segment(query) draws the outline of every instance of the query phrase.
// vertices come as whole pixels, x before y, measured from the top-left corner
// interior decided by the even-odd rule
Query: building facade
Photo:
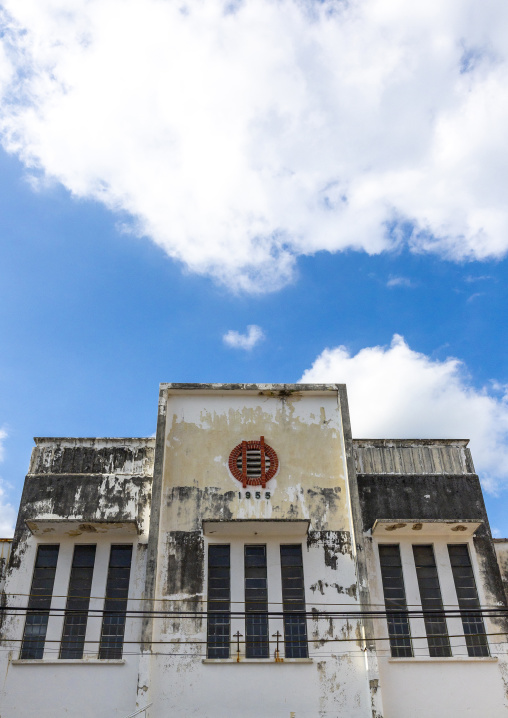
[[[508,543],[491,537],[480,486],[466,440],[353,440],[344,385],[233,385],[161,384],[155,438],[107,439],[36,438],[9,558],[5,562],[0,633],[0,718],[74,716],[125,718],[132,715],[216,718],[237,714],[245,718],[379,718],[508,716],[507,581]]]

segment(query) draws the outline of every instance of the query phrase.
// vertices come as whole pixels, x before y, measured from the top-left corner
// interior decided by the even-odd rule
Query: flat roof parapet
[[[160,383],[160,390],[165,391],[169,394],[180,394],[190,392],[194,392],[204,394],[226,392],[241,394],[272,394],[281,398],[294,394],[306,393],[325,394],[338,391],[345,384],[297,384],[267,383]]]
[[[442,475],[462,475],[475,473],[470,451],[467,447],[470,440],[464,439],[353,439],[354,455],[357,474],[381,475],[385,474],[396,475],[421,475],[425,474]]]

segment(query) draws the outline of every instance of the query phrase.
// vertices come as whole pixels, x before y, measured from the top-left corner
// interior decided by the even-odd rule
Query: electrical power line
[[[203,603],[205,604],[214,602],[204,598],[157,598],[135,597],[127,597],[126,602],[145,602],[162,603],[167,602],[176,603],[183,602]],[[110,597],[98,596],[80,596],[65,594],[37,594],[37,597],[70,598],[92,600],[118,600]],[[355,601],[347,602],[319,602],[305,601],[308,606],[353,606],[358,604]],[[31,597],[36,595],[28,593],[5,593],[4,596],[10,596]],[[494,609],[501,608],[496,604],[483,604],[483,608],[489,609],[490,608]],[[377,603],[369,602],[361,605],[372,606],[384,606],[384,603]],[[268,601],[268,605],[283,605],[284,602]],[[450,603],[442,605],[450,607],[458,607],[459,603]],[[242,600],[237,601],[231,600],[229,604],[245,604]],[[409,606],[418,606],[421,604],[406,604]]]
[[[307,645],[314,643],[324,644],[327,643],[342,643],[359,642],[363,643],[392,641],[398,639],[391,637],[378,637],[360,638],[356,637],[346,638],[316,638],[298,639],[298,643],[307,643]],[[208,645],[208,640],[195,640],[151,640],[147,642],[150,645]],[[466,637],[493,636],[508,636],[508,631],[503,632],[471,633]],[[1,642],[8,643],[22,643],[25,639],[25,642],[30,643],[30,639],[3,638]],[[264,639],[258,641],[249,639],[248,643],[267,643],[276,645],[278,640]],[[124,645],[138,645],[143,641],[139,640],[124,640]],[[411,641],[420,640],[427,640],[428,636],[411,636]],[[449,634],[448,638],[464,639],[464,634]],[[100,639],[85,640],[85,643],[97,644],[102,643]],[[61,643],[61,639],[46,639],[44,643]],[[508,641],[500,641],[495,644],[508,643]],[[229,643],[236,645],[236,640]],[[241,645],[247,642],[240,640]],[[33,642],[39,639],[34,637]]]

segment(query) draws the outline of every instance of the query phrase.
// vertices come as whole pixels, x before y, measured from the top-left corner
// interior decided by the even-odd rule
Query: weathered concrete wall
[[[255,717],[261,712],[269,716],[288,715],[292,710],[301,718],[347,714],[350,718],[371,717],[369,690],[358,620],[331,620],[320,615],[326,606],[339,603],[358,608],[358,595],[347,485],[347,473],[341,415],[336,388],[319,392],[258,387],[181,391],[168,387],[159,541],[159,552],[156,596],[168,610],[204,611],[207,592],[205,563],[209,541],[231,544],[233,609],[244,610],[243,555],[245,543],[267,545],[270,611],[281,611],[280,543],[302,543],[307,607],[315,617],[308,622],[311,661],[286,660],[280,665],[273,661],[274,644],[267,660],[246,661],[243,639],[239,664],[232,653],[231,661],[202,662],[206,655],[206,616],[163,618],[153,622],[154,641],[171,641],[171,655],[152,657],[150,700],[156,699],[151,718],[168,714],[185,717],[193,713],[215,718],[241,710],[243,718]],[[246,488],[229,473],[228,461],[231,450],[243,440],[258,440],[262,435],[279,457],[279,470],[256,499],[254,488]],[[261,526],[256,538],[225,534],[220,539],[203,536],[203,521],[234,521],[251,518],[264,521],[309,519],[309,537],[275,536]],[[270,635],[283,630],[282,616],[270,618]],[[231,633],[245,633],[244,618],[232,619]]]
[[[153,438],[45,438],[35,437],[36,446],[32,452],[29,474],[103,474],[151,476],[153,469],[155,442]]]
[[[0,594],[2,592],[6,575],[7,566],[9,557],[11,551],[12,539],[0,539]]]
[[[134,616],[127,618],[125,638],[125,655],[122,661],[97,660],[110,549],[112,544],[134,544],[129,593],[129,609],[144,609],[143,593],[145,578],[146,544],[150,513],[151,478],[155,440],[151,438],[143,439],[37,439],[24,487],[2,601],[7,608],[0,630],[3,649],[0,653],[0,671],[4,677],[0,693],[0,718],[16,718],[20,716],[47,718],[57,715],[82,716],[84,708],[98,718],[123,718],[133,711],[135,704],[141,634],[141,619]],[[59,544],[59,554],[43,661],[18,661],[26,614],[15,609],[26,606],[37,549],[41,543]],[[84,659],[65,661],[58,658],[73,552],[75,544],[94,544],[96,548],[89,617],[87,624]]]
[[[469,440],[425,440],[353,439],[356,469],[359,474],[400,474],[405,475],[418,474],[452,474],[459,475],[475,472],[470,451],[467,447]]]
[[[131,439],[58,439],[37,438],[30,462],[30,470],[26,477],[15,532],[10,564],[14,569],[20,565],[29,531],[26,522],[68,519],[88,523],[103,521],[136,521],[139,533],[146,533],[148,529],[152,470],[155,441],[151,438]],[[55,529],[49,525],[46,530],[48,539]],[[84,527],[84,532],[93,533],[94,527]]]
[[[476,519],[482,522],[474,537],[474,545],[480,561],[483,582],[488,593],[489,602],[495,604],[506,600],[493,543],[491,538],[487,515],[478,477],[473,474],[462,476],[437,476],[433,475],[411,476],[378,476],[364,475],[358,477],[361,504],[365,531],[370,531],[376,519],[419,519],[428,520],[451,519]],[[508,631],[508,622],[500,619],[498,624]]]
[[[507,605],[492,540],[480,485],[464,442],[410,442],[403,448],[412,453],[412,470],[405,474],[400,456],[402,442],[376,442],[376,453],[357,458],[357,466],[365,471],[358,475],[359,492],[369,569],[369,579],[373,604],[384,605],[384,600],[378,554],[378,543],[396,543],[400,545],[407,602],[410,608],[420,605],[420,597],[412,550],[414,543],[433,544],[444,605],[454,607],[458,604],[446,544],[456,542],[469,544],[481,604],[485,606]],[[392,718],[428,715],[459,718],[465,714],[501,717],[508,711],[508,670],[505,642],[508,623],[504,617],[485,618],[493,658],[476,659],[468,657],[460,617],[447,617],[453,657],[444,659],[430,658],[423,619],[412,617],[410,621],[415,655],[411,658],[390,658],[386,620],[376,622],[381,687],[385,712]],[[436,534],[405,536],[399,531],[376,540],[370,533],[377,519],[436,521]],[[440,534],[439,522],[443,520],[475,520],[482,522],[472,538]],[[455,456],[447,457],[449,472],[434,473],[438,456],[455,444]],[[394,472],[394,449],[400,455]],[[464,470],[460,475],[452,473],[462,464]],[[383,471],[369,473],[365,470],[369,466]],[[415,457],[421,456],[418,473]]]
[[[508,597],[508,539],[504,538],[493,539],[497,559],[502,580],[506,596]]]

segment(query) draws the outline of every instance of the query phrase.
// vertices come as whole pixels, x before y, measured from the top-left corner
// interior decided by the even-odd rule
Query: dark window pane
[[[280,547],[281,557],[282,592],[284,618],[285,657],[290,658],[308,658],[308,653],[306,611],[303,571],[302,545],[283,545]]]
[[[20,655],[20,659],[42,659],[46,634],[59,550],[59,545],[40,545],[38,549],[28,603],[23,640]]]
[[[268,608],[266,550],[266,546],[262,545],[255,546],[245,546],[245,583],[246,641],[246,658],[267,658],[269,654],[268,629]]]
[[[60,653],[60,659],[81,659],[83,654],[93,573],[96,549],[95,545],[77,545],[74,550],[68,593]]]
[[[208,658],[229,658],[230,652],[230,546],[213,544],[208,546],[208,615],[207,638],[207,652]]]
[[[431,545],[414,545],[413,550],[423,612],[429,650],[429,656],[434,657],[451,657],[451,651],[446,621],[443,614],[444,610],[433,548]]]
[[[407,611],[407,606],[399,545],[379,545],[379,551],[386,612],[391,651],[392,657],[409,657],[413,655],[410,632],[410,626]]]
[[[483,657],[490,656],[483,618],[478,611],[470,612],[475,609],[480,609],[480,604],[467,544],[450,544],[448,548],[462,622],[468,654],[472,657]]]
[[[130,575],[132,556],[132,545],[118,545],[111,548],[106,589],[106,593],[99,651],[99,659],[120,659],[122,656]]]

